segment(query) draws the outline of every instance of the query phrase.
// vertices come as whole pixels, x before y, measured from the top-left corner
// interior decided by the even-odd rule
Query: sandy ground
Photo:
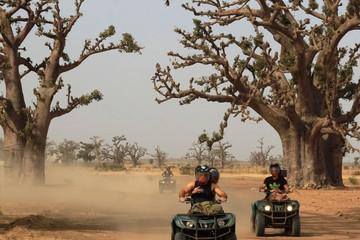
[[[56,167],[47,169],[47,186],[19,189],[21,190],[8,189],[1,185],[0,192],[0,239],[27,239],[48,240],[58,239],[95,240],[137,240],[141,239],[150,240],[169,240],[171,231],[170,224],[172,216],[177,213],[185,213],[188,209],[188,205],[179,203],[177,193],[166,192],[161,195],[158,190],[158,183],[160,173],[97,173],[93,171],[79,168],[64,168]],[[302,227],[300,239],[360,239],[360,187],[350,187],[342,190],[296,190],[290,197],[301,202],[300,214]],[[220,185],[229,196],[229,202],[223,205],[225,211],[235,213],[237,218],[236,232],[238,239],[297,239],[297,237],[285,237],[282,230],[266,229],[266,236],[260,238],[251,233],[249,228],[250,204],[264,196],[256,190],[265,176],[257,175],[221,175]],[[192,176],[176,176],[178,190],[187,183],[194,180]]]

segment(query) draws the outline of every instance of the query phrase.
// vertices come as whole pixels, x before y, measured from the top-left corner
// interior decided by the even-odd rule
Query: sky
[[[114,136],[124,135],[129,143],[137,142],[141,146],[147,148],[149,154],[154,154],[157,147],[168,153],[170,158],[179,158],[185,156],[192,144],[196,142],[199,135],[205,130],[209,133],[217,130],[228,105],[217,103],[209,103],[204,100],[198,100],[189,105],[181,106],[176,99],[160,104],[154,100],[158,96],[154,90],[151,79],[155,72],[155,65],[159,62],[162,66],[171,65],[167,54],[170,50],[185,52],[179,42],[180,36],[174,32],[175,26],[189,30],[193,28],[192,21],[194,17],[180,6],[182,1],[172,0],[170,7],[166,7],[163,0],[139,0],[135,1],[115,0],[102,0],[100,5],[98,0],[86,0],[82,8],[83,16],[79,20],[69,37],[67,43],[67,51],[73,60],[77,58],[85,39],[94,38],[109,25],[115,25],[118,37],[113,40],[121,39],[121,34],[126,32],[131,33],[139,45],[143,46],[142,55],[122,53],[116,51],[104,53],[90,57],[80,66],[62,76],[66,84],[72,84],[72,94],[76,96],[90,92],[95,89],[100,90],[104,96],[103,100],[75,110],[70,113],[59,118],[54,119],[51,123],[48,136],[50,140],[60,143],[65,139],[77,141],[90,142],[91,137],[98,136],[110,144]],[[264,121],[259,123],[249,122],[242,123],[239,118],[231,118],[225,133],[223,142],[228,142],[233,146],[229,150],[237,160],[247,160],[251,152],[258,151],[259,141],[262,137],[266,147],[271,145],[275,147],[271,152],[274,156],[282,153],[280,138],[272,127]],[[185,85],[191,76],[199,73],[197,68],[175,73],[176,80],[182,81]],[[37,78],[34,76],[24,84],[24,88],[30,89],[26,95],[28,106],[33,98],[31,89],[37,84]],[[37,55],[35,51],[42,52],[43,46],[36,46],[36,39],[30,39],[26,44],[34,46],[33,50],[29,49],[28,52]],[[64,15],[72,12],[72,1],[62,2]],[[55,100],[65,101],[66,97],[65,89],[58,93]],[[239,35],[250,30],[245,27],[236,30]]]

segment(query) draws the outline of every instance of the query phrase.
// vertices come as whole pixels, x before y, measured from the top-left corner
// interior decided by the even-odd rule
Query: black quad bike
[[[164,178],[159,180],[159,192],[162,193],[166,190],[169,191],[176,192],[176,180],[174,178],[168,177],[164,177]]]
[[[250,221],[251,229],[257,236],[264,236],[265,232],[265,228],[284,228],[286,235],[295,236],[300,236],[300,218],[299,213],[300,203],[295,200],[291,200],[287,198],[287,199],[283,201],[273,200],[271,201],[267,199],[259,200],[252,203],[252,213]]]
[[[231,213],[218,213],[209,215],[200,213],[190,213],[188,214],[177,214],[173,216],[171,223],[172,232],[171,235],[171,240],[237,240],[235,232],[236,219],[235,214]],[[191,199],[186,199],[185,203],[192,203]],[[216,201],[219,205],[222,202]]]

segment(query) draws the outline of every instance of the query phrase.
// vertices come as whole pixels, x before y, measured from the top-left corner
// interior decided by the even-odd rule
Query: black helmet
[[[220,174],[217,168],[213,167],[210,167],[210,178],[213,183],[218,183],[220,176]]]
[[[195,176],[198,181],[198,178],[201,172],[202,173],[207,173],[206,176],[207,174],[209,180],[210,175],[210,169],[207,165],[201,164],[202,165],[198,165],[195,169]]]
[[[281,171],[280,166],[278,163],[272,163],[271,165],[270,163],[269,171],[271,174],[275,172],[276,174],[276,172],[280,174]]]

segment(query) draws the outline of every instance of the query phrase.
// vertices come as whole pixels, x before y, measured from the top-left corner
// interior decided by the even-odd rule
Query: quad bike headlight
[[[194,223],[193,223],[189,221],[187,223],[186,221],[186,226],[189,228],[193,228],[194,227]]]
[[[173,183],[173,181],[169,182],[172,183]]]
[[[218,226],[221,227],[225,226],[225,221],[221,219],[218,219],[217,222]]]
[[[288,205],[286,209],[288,210],[286,211],[290,211],[288,212],[293,211],[293,206],[292,205]]]
[[[266,205],[265,207],[264,205],[264,210],[266,211],[270,211],[271,210],[271,206],[270,205]]]

